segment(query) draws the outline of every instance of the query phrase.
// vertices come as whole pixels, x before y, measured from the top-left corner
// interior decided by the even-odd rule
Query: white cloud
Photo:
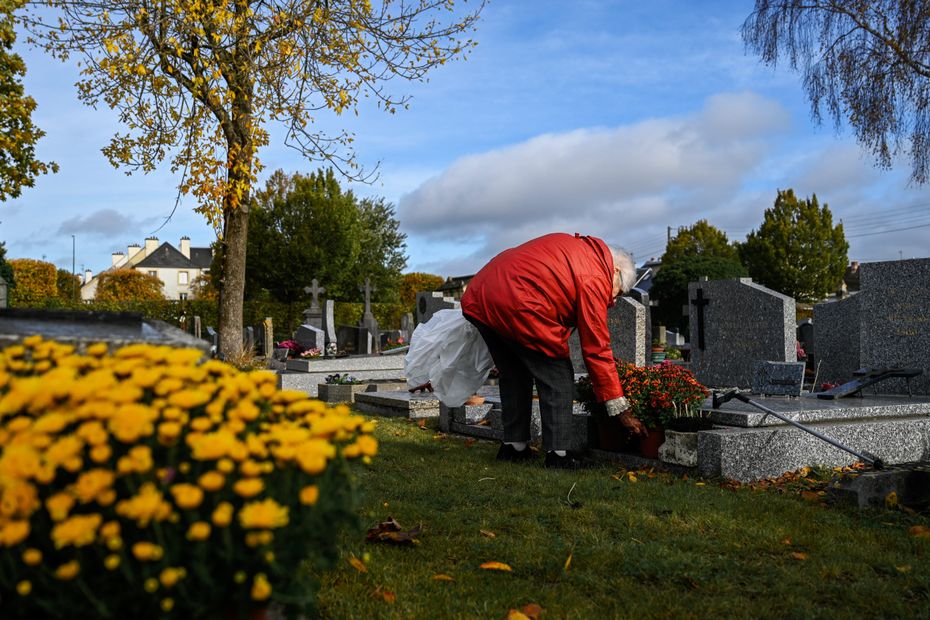
[[[728,201],[739,191],[745,176],[762,161],[771,148],[769,135],[787,128],[789,115],[778,103],[750,93],[716,95],[708,99],[700,112],[686,117],[656,118],[613,128],[593,128],[537,136],[522,143],[462,158],[400,199],[398,212],[411,236],[450,241],[478,237],[483,243],[452,263],[461,271],[466,267],[474,269],[502,249],[544,233],[559,230],[599,235],[614,243],[633,245],[664,231],[667,224],[689,224]]]
[[[129,217],[113,209],[105,208],[84,216],[76,216],[62,222],[56,234],[62,235],[84,233],[95,236],[106,237],[113,237],[132,232],[138,227],[138,223]]]

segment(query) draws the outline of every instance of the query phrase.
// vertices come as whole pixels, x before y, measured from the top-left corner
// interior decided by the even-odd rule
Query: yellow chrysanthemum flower
[[[18,582],[16,586],[16,590],[19,595],[24,597],[29,595],[32,590],[32,585],[30,581],[26,580],[23,580]]]
[[[152,577],[150,577],[143,582],[143,586],[144,590],[148,593],[153,593],[158,590],[159,584],[158,580]]]
[[[101,422],[97,420],[92,420],[84,423],[78,428],[76,434],[88,444],[92,446],[102,445],[108,441],[109,436]]]
[[[215,492],[222,488],[225,483],[225,476],[217,471],[208,471],[199,477],[198,483],[205,491]]]
[[[315,485],[309,485],[302,488],[299,495],[300,502],[305,505],[314,505],[317,503],[319,496],[319,488]]]
[[[141,561],[158,561],[163,555],[163,550],[160,546],[150,542],[143,542],[136,542],[132,547],[132,553],[135,558]]]
[[[229,525],[232,519],[234,508],[229,502],[221,502],[212,513],[211,517],[213,524],[219,527],[225,527]]]
[[[254,548],[270,544],[273,540],[273,533],[267,530],[263,530],[259,531],[246,533],[245,539],[246,545],[251,548]]]
[[[30,483],[17,480],[7,482],[6,488],[2,488],[2,483],[0,483],[2,490],[0,497],[0,517],[19,517],[28,518],[41,506],[36,487]]]
[[[111,433],[120,441],[127,444],[133,444],[143,437],[150,436],[153,432],[153,423],[157,416],[157,412],[147,405],[135,403],[121,405],[108,421],[108,426]]]
[[[171,505],[165,501],[161,492],[151,483],[145,483],[136,495],[131,498],[118,502],[116,506],[117,514],[134,520],[139,527],[146,527],[152,520],[162,521],[168,518],[172,512]]]
[[[192,409],[203,405],[211,400],[211,394],[205,391],[194,389],[187,389],[172,393],[168,398],[168,402],[172,406],[184,409]]]
[[[121,533],[121,527],[119,521],[109,521],[102,525],[99,531],[100,537],[105,540],[113,538],[119,537]]]
[[[87,471],[81,474],[75,482],[73,486],[74,493],[80,503],[88,503],[93,501],[105,491],[112,487],[115,479],[115,474],[111,471],[97,468]]]
[[[259,478],[250,478],[246,479],[241,479],[235,482],[233,486],[233,491],[238,495],[245,498],[250,498],[256,496],[264,490],[264,482]]]
[[[45,502],[46,509],[53,521],[62,521],[68,516],[76,501],[74,497],[70,494],[65,492],[59,492],[47,498]]]
[[[192,524],[188,529],[186,536],[188,540],[197,541],[205,540],[210,537],[211,529],[211,525],[203,521],[199,521]]]
[[[272,588],[267,578],[263,573],[260,573],[255,576],[251,590],[251,596],[253,600],[260,601],[268,600],[272,592]]]
[[[39,454],[32,446],[26,445],[13,445],[6,446],[0,459],[0,477],[15,479],[27,480],[35,476],[40,469],[41,463]]]
[[[108,570],[114,570],[120,566],[121,560],[120,556],[116,554],[112,554],[107,556],[104,560],[104,567]]]
[[[286,526],[289,520],[288,513],[288,507],[279,505],[274,499],[269,498],[261,501],[247,503],[239,512],[238,517],[240,525],[246,529],[273,529]]]
[[[22,555],[22,559],[25,564],[29,566],[35,566],[41,563],[43,556],[41,551],[37,549],[33,548],[29,548],[24,551]]]
[[[160,603],[160,607],[163,612],[168,613],[173,609],[174,605],[174,601],[171,597],[162,599]]]
[[[0,546],[12,547],[24,541],[30,535],[30,525],[28,521],[22,520],[17,520],[13,521],[9,521],[0,526]]]
[[[101,357],[107,353],[109,348],[107,343],[99,342],[101,343],[95,343],[87,346],[86,350],[86,354],[90,356],[97,357]]]
[[[183,509],[193,509],[199,506],[203,499],[203,491],[200,487],[186,483],[180,483],[172,486],[170,490],[176,504]]]
[[[54,574],[57,579],[65,581],[73,579],[77,576],[80,571],[80,565],[76,559],[63,564],[56,568]]]
[[[57,549],[69,546],[82,547],[93,543],[96,538],[98,529],[102,521],[101,514],[89,514],[87,515],[75,515],[59,523],[52,528],[51,538]]]
[[[112,450],[108,444],[94,446],[90,451],[89,454],[92,461],[98,464],[102,464],[108,461],[112,455]]]

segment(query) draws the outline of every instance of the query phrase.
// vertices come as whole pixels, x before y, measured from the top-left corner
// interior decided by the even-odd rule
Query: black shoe
[[[564,456],[560,456],[553,451],[546,452],[544,467],[554,469],[562,469],[575,470],[584,469],[585,465],[582,461],[575,458],[569,453]]]
[[[522,450],[518,450],[510,444],[502,443],[495,460],[515,463],[530,460],[534,458],[534,454],[531,448],[528,446]]]

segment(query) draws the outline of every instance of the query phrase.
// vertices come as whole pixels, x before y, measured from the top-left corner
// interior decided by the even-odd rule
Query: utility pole
[[[71,274],[72,276],[72,300],[76,303],[77,293],[77,289],[75,280],[76,276],[75,271],[76,262],[75,243],[75,236],[76,235],[72,234],[72,270]]]
[[[672,239],[672,226],[667,226],[667,243],[670,243]]]

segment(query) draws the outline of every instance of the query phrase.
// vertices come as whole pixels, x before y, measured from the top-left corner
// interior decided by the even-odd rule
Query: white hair
[[[621,248],[617,247],[609,246],[614,262],[614,266],[620,268],[621,282],[621,293],[626,293],[633,287],[636,281],[636,268],[631,255]]]

